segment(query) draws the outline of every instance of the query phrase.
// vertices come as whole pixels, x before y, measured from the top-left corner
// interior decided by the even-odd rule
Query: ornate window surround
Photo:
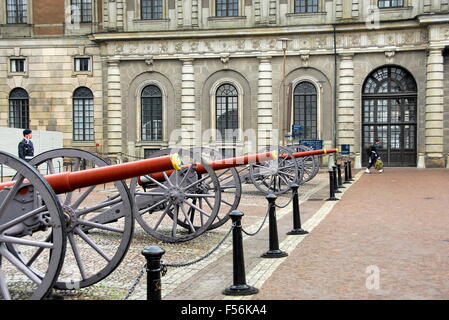
[[[168,140],[167,123],[167,106],[166,106],[168,95],[167,90],[164,85],[160,82],[154,79],[150,79],[140,83],[135,92],[136,110],[135,129],[136,127],[136,145],[143,148],[144,147],[152,147],[166,145]],[[147,85],[152,85],[156,86],[161,90],[162,94],[162,140],[158,141],[148,141],[142,140],[141,133],[142,128],[141,124],[142,110],[141,111],[142,106],[141,97],[142,91]]]
[[[309,76],[303,76],[298,78],[297,78],[291,82],[292,89],[291,92],[290,100],[292,104],[291,108],[290,121],[289,127],[290,129],[294,121],[294,90],[296,86],[303,82],[308,82],[312,84],[315,88],[317,93],[317,139],[321,139],[321,133],[322,129],[321,120],[321,111],[322,109],[321,105],[323,90],[321,83],[314,78]]]
[[[244,93],[243,88],[237,80],[230,78],[222,78],[214,83],[211,87],[209,92],[210,100],[210,120],[211,136],[213,144],[222,148],[230,147],[229,148],[241,146],[243,145],[243,135],[242,137],[243,129],[243,99]],[[235,142],[225,141],[216,141],[216,132],[217,128],[216,121],[216,93],[218,88],[222,85],[228,83],[232,85],[237,89],[238,95],[238,129],[239,135]]]

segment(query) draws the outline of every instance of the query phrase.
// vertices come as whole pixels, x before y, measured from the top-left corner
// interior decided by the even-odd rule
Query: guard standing
[[[23,159],[28,162],[29,161],[33,158],[34,154],[34,146],[31,140],[32,136],[32,130],[26,128],[23,132],[23,136],[24,136],[23,140],[19,143],[18,148],[18,153],[20,158]]]

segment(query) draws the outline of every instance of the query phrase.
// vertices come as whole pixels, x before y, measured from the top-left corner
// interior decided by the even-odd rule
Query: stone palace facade
[[[327,148],[348,144],[357,168],[366,165],[365,146],[378,137],[383,143],[382,155],[385,164],[390,166],[449,167],[449,0],[60,0],[0,0],[0,126],[59,131],[64,134],[64,146],[82,148],[124,161],[142,157],[157,149],[173,146],[177,141],[171,138],[174,129],[181,130],[182,144],[186,146],[198,144],[195,132],[217,129],[201,143],[234,155],[268,144],[287,144],[293,123],[303,126],[302,139],[320,139]],[[247,129],[256,133],[256,145],[249,146],[249,139],[242,133]],[[239,135],[218,137],[227,129],[242,130]]]

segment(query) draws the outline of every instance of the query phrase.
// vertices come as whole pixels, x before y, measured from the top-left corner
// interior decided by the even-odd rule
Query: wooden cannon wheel
[[[135,217],[144,230],[157,239],[171,243],[189,241],[199,236],[209,229],[216,218],[220,208],[221,198],[220,184],[214,171],[202,157],[195,157],[191,150],[175,149],[165,149],[153,153],[150,157],[157,157],[177,152],[180,156],[185,166],[180,170],[174,171],[170,174],[164,172],[162,179],[156,180],[149,175],[145,177],[149,182],[143,191],[138,187],[137,178],[131,180],[130,190],[137,207]],[[200,174],[194,169],[194,163],[199,163],[206,169],[206,173]]]
[[[63,267],[55,287],[59,289],[76,289],[89,286],[98,282],[105,278],[114,271],[123,259],[127,252],[133,236],[134,227],[133,210],[133,202],[126,184],[122,181],[116,181],[107,185],[100,185],[83,188],[57,196],[61,204],[66,221],[67,237],[70,245],[67,251]],[[30,163],[43,173],[53,174],[63,171],[76,171],[94,167],[101,167],[109,165],[105,160],[92,153],[82,150],[71,148],[61,148],[42,153],[33,158]]]
[[[292,155],[292,150],[286,147],[280,146],[264,147],[260,152],[276,150],[279,159],[273,160],[269,160],[262,163],[256,163],[250,164],[250,179],[254,186],[264,194],[268,194],[272,193],[276,195],[284,194],[291,190],[289,186],[293,183],[299,183],[302,179],[302,171],[299,170],[297,161],[295,161]]]
[[[0,190],[0,297],[5,300],[14,299],[42,299],[47,295],[56,282],[63,264],[66,248],[66,230],[62,207],[50,186],[34,168],[24,161],[8,153],[0,152],[0,163],[5,169],[9,169],[13,175],[14,186]]]

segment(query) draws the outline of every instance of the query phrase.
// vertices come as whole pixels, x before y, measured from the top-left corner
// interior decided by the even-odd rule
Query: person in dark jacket
[[[34,146],[31,140],[32,136],[32,130],[26,128],[23,132],[23,140],[19,142],[18,149],[18,154],[20,158],[26,161],[30,161],[33,158],[34,154]]]
[[[369,158],[368,165],[365,171],[365,173],[370,173],[370,168],[374,165],[375,165],[377,159],[380,159],[379,150],[381,146],[381,142],[379,139],[375,139],[375,140],[374,144],[369,147],[367,151]],[[379,172],[382,173],[384,169],[380,169]]]

